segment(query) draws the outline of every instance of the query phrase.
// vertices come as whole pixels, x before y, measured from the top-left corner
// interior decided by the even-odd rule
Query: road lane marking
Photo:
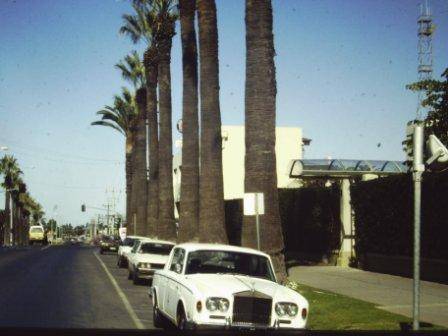
[[[47,245],[43,247],[40,249],[42,251],[52,246],[53,245]]]
[[[127,311],[137,328],[138,329],[144,329],[144,326],[140,320],[137,316],[135,312],[123,291],[121,289],[111,273],[110,272],[107,267],[97,254],[98,253],[92,252],[100,263],[112,283],[123,303]]]

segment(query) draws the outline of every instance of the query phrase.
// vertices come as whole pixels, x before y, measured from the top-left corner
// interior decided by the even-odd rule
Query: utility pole
[[[420,243],[421,221],[421,193],[422,175],[425,169],[423,154],[424,136],[424,128],[421,122],[414,125],[413,142],[413,164],[412,171],[413,169],[414,192],[414,242],[413,265],[413,330],[419,330],[420,298]]]

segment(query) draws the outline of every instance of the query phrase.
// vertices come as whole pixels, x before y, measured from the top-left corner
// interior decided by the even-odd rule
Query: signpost
[[[251,216],[255,215],[256,225],[257,245],[257,249],[260,250],[260,230],[259,215],[264,215],[265,212],[264,207],[264,193],[244,193],[244,215]]]
[[[121,240],[124,241],[126,238],[126,234],[127,230],[126,227],[120,227],[119,230],[119,235]]]

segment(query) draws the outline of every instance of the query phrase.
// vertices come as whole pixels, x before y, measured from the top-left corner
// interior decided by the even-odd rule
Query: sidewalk
[[[330,291],[377,304],[379,308],[395,313],[407,316],[412,318],[412,314],[413,280],[408,278],[359,270],[358,269],[333,266],[296,266],[289,269],[289,279],[305,285]],[[425,281],[421,281],[420,308],[420,320],[442,326],[448,327],[448,285],[446,285]]]

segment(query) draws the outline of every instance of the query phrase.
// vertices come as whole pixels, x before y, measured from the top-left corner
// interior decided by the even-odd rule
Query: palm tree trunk
[[[130,168],[131,166],[131,189],[130,212],[130,232],[135,235],[136,233],[136,212],[137,206],[136,208],[137,201],[136,203],[137,197],[137,176],[136,178],[137,170],[136,158],[137,156],[136,144],[137,124],[137,117],[131,121],[130,129],[132,136],[131,140],[132,142],[131,163]]]
[[[157,231],[159,212],[159,141],[158,128],[157,105],[157,92],[158,70],[156,50],[153,46],[147,50],[144,55],[144,61],[147,89],[147,108],[148,130],[148,158],[149,168],[148,191],[147,214],[148,219],[147,224],[147,232],[148,236],[155,236]]]
[[[174,208],[172,156],[172,116],[171,93],[171,75],[170,70],[172,38],[164,38],[159,44],[158,72],[159,94],[160,124],[159,159],[159,224],[157,232],[157,236],[162,239],[171,240],[176,240],[176,229],[174,217]]]
[[[131,226],[132,220],[132,210],[131,212],[132,204],[132,158],[133,144],[132,135],[130,130],[126,136],[126,160],[125,165],[126,187],[126,219],[127,235],[131,235],[134,234],[132,224]]]
[[[5,192],[5,212],[6,218],[4,226],[4,245],[9,247],[10,243],[10,236],[11,232],[10,229],[11,225],[10,218],[11,220],[10,211],[11,211],[10,206],[11,193],[7,190]]]
[[[179,224],[179,242],[183,242],[198,239],[199,217],[199,157],[198,118],[198,98],[197,55],[196,36],[194,19],[195,17],[195,0],[179,0],[182,48],[183,52],[183,100],[182,131],[183,135],[182,154],[182,161]]]
[[[217,29],[216,6],[214,0],[197,0],[199,29],[200,63],[200,82],[201,116],[200,175],[200,204],[199,225],[200,241],[219,243],[228,243],[225,227],[225,220],[223,192],[222,151],[221,124],[219,97],[219,73],[218,50],[218,34]]]
[[[275,74],[272,7],[270,0],[246,0],[246,69],[245,104],[245,193],[260,192],[264,194],[265,215],[260,216],[260,249],[271,255],[278,280],[284,282],[286,275],[283,252],[284,244],[279,209],[277,181],[275,143],[276,95],[276,78]],[[256,248],[255,216],[244,216],[242,231],[242,245]]]
[[[136,156],[135,157],[135,172],[134,177],[136,180],[132,188],[136,187],[135,195],[136,199],[134,201],[136,209],[135,211],[136,215],[136,235],[146,235],[146,226],[147,220],[146,216],[147,200],[147,173],[146,150],[146,88],[139,88],[136,92],[136,101],[138,113],[137,118],[137,125],[135,147]]]

